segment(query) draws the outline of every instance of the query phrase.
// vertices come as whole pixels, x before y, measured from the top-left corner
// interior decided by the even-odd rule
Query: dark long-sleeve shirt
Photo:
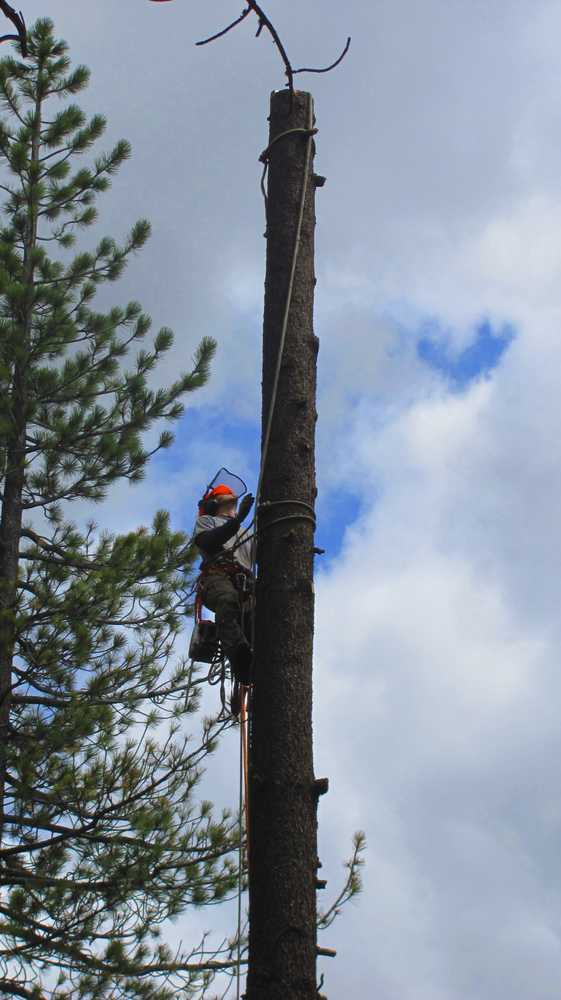
[[[230,551],[235,560],[242,568],[251,571],[253,563],[253,548],[252,531],[241,528],[238,517],[231,518],[204,514],[199,516],[195,524],[192,537],[195,544],[202,554],[202,567],[212,561],[223,551],[226,555]]]

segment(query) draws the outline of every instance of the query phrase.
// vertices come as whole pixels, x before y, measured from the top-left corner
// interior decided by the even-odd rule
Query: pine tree
[[[162,924],[188,906],[220,901],[234,889],[235,824],[227,812],[215,818],[211,804],[195,800],[201,765],[215,745],[221,724],[205,722],[198,740],[181,737],[180,719],[197,708],[199,682],[173,651],[186,601],[184,568],[190,564],[183,534],[171,530],[166,513],[157,513],[152,526],[118,537],[100,534],[92,523],[80,528],[69,520],[71,501],[102,501],[115,481],[140,481],[150,456],[173,441],[167,429],[148,451],[142,437],[158,420],[175,421],[182,413],[182,397],[206,382],[215,344],[206,338],[198,347],[192,371],[166,388],[151,389],[152,372],[173,341],[170,330],[163,329],[127,363],[127,353],[149,335],[150,321],[136,302],[101,313],[92,304],[99,284],[114,281],[149,235],[148,222],[138,222],[122,245],[106,237],[90,252],[72,251],[77,233],[96,221],[95,200],[131,152],[125,141],[87,166],[78,161],[104,133],[105,121],[99,114],[89,119],[74,103],[56,104],[80,92],[88,83],[88,69],[71,67],[65,43],[55,39],[51,21],[39,20],[28,33],[29,58],[4,58],[0,63],[0,181],[4,199],[0,251],[0,996],[38,998],[159,998],[202,995],[218,966],[232,967],[231,945],[209,955],[204,941],[193,948],[173,951],[159,940]]]

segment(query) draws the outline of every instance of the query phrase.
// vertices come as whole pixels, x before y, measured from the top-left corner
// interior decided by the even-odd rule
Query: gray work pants
[[[241,625],[241,613],[240,596],[231,578],[225,573],[212,573],[207,576],[201,588],[201,597],[203,605],[215,613],[217,632],[226,656],[230,659],[230,655],[237,648],[240,643],[245,641]]]

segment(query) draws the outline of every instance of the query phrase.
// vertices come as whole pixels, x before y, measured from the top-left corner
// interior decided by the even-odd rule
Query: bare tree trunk
[[[261,490],[261,507],[258,513],[258,577],[256,603],[255,680],[253,710],[250,791],[250,913],[249,964],[246,998],[252,1000],[317,1000],[316,969],[317,787],[314,780],[312,730],[312,667],[314,612],[313,569],[315,479],[316,365],[318,341],[313,332],[315,191],[312,154],[309,158],[303,221],[282,363]],[[283,135],[270,149],[263,359],[263,446],[271,405],[307,160],[308,134]],[[270,141],[291,129],[309,129],[313,119],[312,95],[296,91],[292,104],[287,90],[271,94]]]

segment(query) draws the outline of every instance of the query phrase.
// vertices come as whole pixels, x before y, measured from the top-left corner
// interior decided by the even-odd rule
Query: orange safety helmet
[[[207,514],[214,515],[217,511],[220,505],[226,502],[237,501],[238,497],[230,487],[225,484],[221,483],[207,491],[199,503],[199,515]]]

